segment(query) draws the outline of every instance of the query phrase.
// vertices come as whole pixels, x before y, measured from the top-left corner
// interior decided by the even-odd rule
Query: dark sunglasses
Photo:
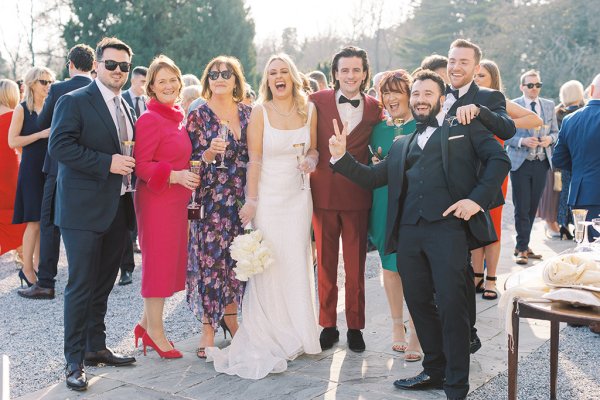
[[[523,85],[529,89],[533,89],[534,87],[538,88],[538,89],[542,87],[542,82],[538,82],[540,83],[531,83],[525,84]]]
[[[45,80],[39,79],[37,80],[41,85],[45,86],[49,85],[53,83],[53,81],[49,80]]]
[[[111,60],[103,60],[98,62],[103,63],[104,63],[105,67],[108,71],[112,71],[116,70],[117,66],[120,68],[121,72],[129,72],[130,69],[132,64],[128,62],[118,62]]]
[[[208,73],[208,77],[212,80],[216,80],[219,78],[219,74],[224,80],[227,80],[231,78],[232,74],[232,72],[228,70],[224,70],[226,71],[211,71]]]

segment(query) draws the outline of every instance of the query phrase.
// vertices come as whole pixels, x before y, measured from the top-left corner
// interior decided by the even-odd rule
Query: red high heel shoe
[[[168,351],[162,351],[153,341],[146,332],[142,335],[143,352],[146,357],[146,347],[148,346],[154,349],[159,355],[162,358],[172,359],[177,358],[182,358],[183,354],[178,350],[174,348]]]
[[[137,324],[134,329],[134,333],[135,347],[137,348],[139,344],[139,339],[141,339],[146,332],[146,331],[141,325]]]

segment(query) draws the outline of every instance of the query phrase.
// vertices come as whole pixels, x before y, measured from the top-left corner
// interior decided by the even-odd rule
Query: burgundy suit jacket
[[[317,130],[317,149],[319,153],[319,161],[315,171],[310,176],[313,201],[314,207],[327,210],[353,211],[370,209],[372,201],[371,191],[363,189],[340,174],[335,173],[330,167],[331,154],[328,145],[329,139],[334,133],[332,120],[336,119],[341,130],[341,119],[336,106],[335,89],[319,91],[310,95],[310,99],[315,105],[318,113]],[[370,156],[368,146],[373,127],[383,119],[382,107],[376,99],[368,95],[363,94],[364,106],[363,117],[360,123],[352,130],[347,138],[347,150],[355,159],[364,164],[368,164]]]

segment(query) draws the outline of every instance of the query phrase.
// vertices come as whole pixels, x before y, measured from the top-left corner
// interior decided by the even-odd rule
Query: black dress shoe
[[[320,335],[320,344],[322,350],[326,350],[332,348],[334,344],[339,341],[339,332],[336,327],[328,327],[323,329]]]
[[[118,285],[122,286],[127,285],[132,283],[132,272],[128,271],[123,271],[121,274],[120,279],[118,283]]]
[[[357,329],[349,329],[347,333],[347,337],[348,345],[349,349],[355,352],[363,352],[366,348],[361,331]]]
[[[84,364],[87,366],[96,366],[102,364],[109,366],[123,366],[132,364],[136,362],[136,359],[133,357],[129,357],[118,354],[113,352],[109,349],[105,349],[97,352],[85,352]]]
[[[434,378],[430,376],[423,371],[419,375],[409,378],[401,379],[394,381],[394,387],[405,390],[416,390],[439,389],[443,389],[444,378]]]
[[[88,386],[88,382],[86,376],[83,365],[75,363],[71,363],[66,366],[65,370],[66,382],[67,387],[73,390],[78,391],[82,391],[86,390]]]
[[[55,295],[55,290],[52,288],[44,288],[39,286],[37,282],[32,285],[32,286],[25,289],[19,289],[17,293],[20,297],[31,299],[50,299],[48,300],[54,299]]]
[[[482,344],[479,338],[476,334],[473,335],[475,336],[471,338],[470,345],[470,353],[473,354],[479,350],[482,346]]]

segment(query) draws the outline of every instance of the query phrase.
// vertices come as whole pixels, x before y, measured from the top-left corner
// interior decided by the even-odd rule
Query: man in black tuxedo
[[[145,91],[147,68],[142,66],[136,66],[131,73],[131,77],[130,88],[122,93],[122,97],[133,110],[134,108],[136,119],[146,110],[147,97]],[[125,245],[125,250],[120,269],[120,278],[118,284],[122,286],[127,285],[132,283],[132,276],[135,266],[134,257],[134,253],[142,253],[137,243],[137,225],[134,220],[134,227],[130,234],[129,239]],[[135,176],[132,176],[132,185],[135,186]]]
[[[516,129],[514,122],[508,115],[506,109],[506,100],[503,94],[499,91],[478,87],[473,80],[475,75],[479,72],[482,55],[481,49],[475,44],[463,39],[457,39],[450,46],[448,58],[447,72],[450,83],[446,88],[446,98],[442,109],[449,116],[455,116],[460,124],[469,124],[472,120],[477,120],[496,136],[507,141],[515,135]],[[474,273],[469,252],[469,259],[466,277],[469,296],[469,314],[471,325],[471,354],[482,348],[475,326],[476,320],[476,291],[474,281]],[[505,203],[501,190],[490,210]]]
[[[55,280],[60,251],[60,229],[54,225],[52,210],[54,201],[58,168],[58,163],[50,157],[47,152],[44,163],[43,171],[46,175],[42,202],[40,230],[40,258],[38,266],[38,281],[31,287],[19,290],[18,293],[21,297],[33,299],[53,299],[55,292]],[[56,103],[61,96],[72,91],[88,85],[92,82],[90,71],[96,67],[94,51],[90,46],[83,44],[78,44],[69,50],[67,63],[70,79],[53,84],[45,100],[43,108],[38,117],[37,122],[40,129],[50,128]]]
[[[68,387],[75,390],[87,390],[87,381],[83,365],[126,365],[135,362],[135,358],[118,355],[107,348],[104,319],[109,295],[115,282],[126,239],[133,224],[134,214],[131,193],[125,193],[124,176],[132,172],[136,161],[131,157],[121,155],[121,141],[132,140],[134,123],[132,112],[119,94],[127,79],[132,53],[131,48],[117,38],[104,38],[97,44],[96,52],[98,77],[92,84],[62,96],[58,101],[52,123],[49,150],[50,156],[59,162],[54,216],[55,224],[60,227],[67,253],[69,268],[69,276],[64,295],[64,350],[66,361],[66,382]]]
[[[388,185],[388,222],[386,228],[386,254],[397,252],[398,269],[402,279],[406,301],[414,322],[425,355],[423,363],[424,371],[415,377],[397,380],[394,384],[399,388],[416,390],[443,387],[448,397],[454,399],[464,399],[468,393],[469,357],[469,321],[466,282],[464,278],[469,249],[492,243],[496,237],[488,212],[510,168],[510,161],[506,153],[490,132],[479,121],[473,121],[468,125],[457,124],[451,127],[440,110],[444,100],[444,81],[432,71],[422,71],[415,76],[411,90],[410,107],[417,124],[417,131],[396,141],[383,161],[373,166],[362,165],[345,152],[346,128],[341,134],[334,120],[335,133],[329,144],[334,169],[361,186],[370,189]]]

